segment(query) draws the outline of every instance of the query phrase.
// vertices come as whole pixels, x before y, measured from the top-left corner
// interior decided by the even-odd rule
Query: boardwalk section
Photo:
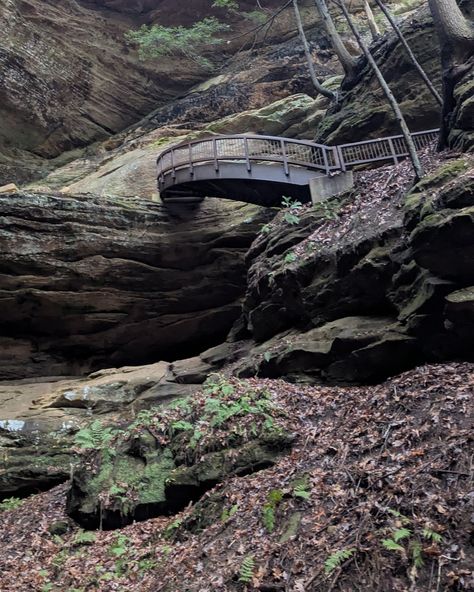
[[[335,146],[328,146],[307,141],[269,136],[251,135],[228,135],[211,137],[179,144],[163,152],[158,158],[158,189],[163,200],[177,201],[203,198],[209,196],[227,198],[270,206],[280,204],[282,195],[293,197],[303,202],[310,201],[309,185],[312,179],[323,176],[330,177],[335,173],[348,171],[357,166],[375,166],[388,162],[397,163],[409,154],[403,136],[393,136],[385,138]],[[439,130],[429,130],[412,134],[416,147],[420,149],[436,140]]]

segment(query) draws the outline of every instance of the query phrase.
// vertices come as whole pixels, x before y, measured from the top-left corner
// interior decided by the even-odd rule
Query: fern
[[[254,556],[250,555],[245,557],[241,565],[239,573],[239,580],[237,581],[247,584],[251,582],[253,578],[255,565]]]
[[[423,537],[436,543],[441,543],[442,541],[442,535],[428,528],[424,528],[422,532]]]
[[[311,494],[308,490],[306,485],[302,483],[299,483],[294,487],[293,492],[293,496],[296,497],[306,500],[310,500]]]
[[[270,491],[267,497],[267,501],[263,507],[262,514],[262,521],[266,529],[269,533],[273,532],[275,528],[275,510],[283,498],[283,493],[280,489]]]
[[[179,421],[174,421],[171,425],[172,429],[175,431],[187,431],[194,430],[194,426],[189,422],[184,420],[177,420]]]
[[[78,545],[85,545],[94,543],[96,539],[96,537],[95,533],[88,531],[79,530],[73,540],[73,544]]]
[[[424,562],[422,556],[422,547],[420,543],[416,541],[412,543],[411,548],[412,554],[413,564],[417,569],[421,568],[424,564]]]
[[[115,432],[112,428],[103,426],[103,424],[98,420],[96,420],[85,428],[79,430],[75,436],[74,441],[75,445],[83,449],[99,449],[104,447],[112,438]]]
[[[262,521],[266,529],[269,533],[273,532],[275,527],[275,512],[274,507],[269,505],[265,505],[262,512]]]
[[[221,516],[221,521],[225,523],[226,522],[237,512],[239,507],[238,504],[234,504],[234,505],[230,507],[230,509],[225,508],[222,513]]]
[[[22,504],[24,500],[21,499],[16,497],[5,498],[1,503],[0,501],[0,512],[4,511],[11,510],[18,508]]]
[[[354,553],[355,549],[351,548],[337,551],[331,555],[327,558],[324,564],[324,570],[326,574],[329,574],[351,557]]]
[[[401,528],[393,532],[393,539],[395,542],[399,542],[399,541],[411,536],[411,534],[412,534],[410,530],[406,528]]]
[[[387,550],[392,551],[396,551],[403,552],[405,551],[404,547],[400,545],[392,539],[382,539],[382,544]]]

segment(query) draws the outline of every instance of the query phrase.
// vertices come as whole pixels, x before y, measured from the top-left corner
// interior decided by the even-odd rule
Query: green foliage
[[[212,7],[217,8],[222,8],[235,10],[239,9],[239,5],[237,1],[235,0],[214,0]]]
[[[308,489],[306,484],[301,483],[296,485],[295,486],[293,490],[293,496],[305,500],[309,500],[311,496],[311,494],[309,490]]]
[[[16,497],[5,498],[1,503],[0,501],[0,512],[11,510],[13,510],[21,506],[24,500],[21,499]]]
[[[167,526],[163,533],[164,538],[167,539],[171,539],[174,535],[175,534],[177,529],[182,525],[183,519],[181,518],[176,518],[172,523]]]
[[[276,509],[281,502],[284,494],[280,489],[270,491],[267,497],[267,500],[263,507],[262,512],[262,521],[267,531],[270,533],[274,531],[276,522],[276,518],[275,513]]]
[[[270,224],[266,224],[262,226],[261,231],[261,232],[265,234],[269,234],[270,233],[272,228]]]
[[[334,553],[328,557],[324,563],[324,569],[325,573],[329,575],[331,573],[343,563],[350,558],[351,558],[355,551],[355,549],[351,548],[349,549],[345,549],[339,550]]]
[[[175,27],[167,27],[157,24],[150,26],[144,25],[139,29],[125,34],[127,40],[138,45],[140,58],[145,60],[167,56],[184,56],[207,68],[213,67],[207,58],[203,57],[202,52],[205,47],[222,43],[222,39],[215,36],[229,28],[227,25],[212,17],[208,17],[195,23],[190,27],[179,26]]]
[[[72,541],[72,545],[88,545],[94,543],[96,540],[96,536],[94,532],[79,530]]]
[[[285,222],[291,225],[296,225],[300,223],[300,218],[297,214],[297,211],[302,207],[302,203],[289,197],[282,197],[282,205],[286,210],[283,216]]]
[[[422,536],[426,539],[427,539],[436,543],[441,543],[442,541],[442,535],[428,528],[424,528],[422,532]]]
[[[171,424],[171,428],[175,431],[185,431],[194,430],[194,426],[189,422],[184,420],[180,420],[176,421]]]
[[[297,256],[293,251],[290,251],[290,252],[286,254],[284,258],[284,262],[288,264],[292,263],[296,261],[298,257]]]
[[[119,534],[109,547],[109,552],[113,557],[119,558],[126,554],[128,549],[127,544],[129,539],[125,535]]]
[[[327,220],[335,220],[339,218],[339,213],[340,205],[337,201],[331,200],[324,200],[317,203],[313,206],[313,211],[314,211],[323,218]]]
[[[234,504],[234,505],[229,508],[229,509],[225,508],[222,513],[221,516],[221,522],[226,522],[237,512],[239,507],[238,504]]]
[[[382,544],[386,549],[390,551],[394,551],[405,552],[405,550],[403,546],[398,544],[392,539],[382,539]]]
[[[412,561],[414,566],[418,569],[422,567],[424,563],[422,555],[422,548],[421,544],[417,541],[414,541],[411,545],[412,557]]]
[[[239,582],[247,584],[252,581],[255,567],[255,563],[253,555],[247,555],[244,559],[241,565],[239,573]]]
[[[74,438],[74,442],[77,447],[85,450],[88,449],[100,449],[104,448],[109,444],[116,432],[113,428],[104,426],[99,420],[96,420],[88,426],[78,431]]]

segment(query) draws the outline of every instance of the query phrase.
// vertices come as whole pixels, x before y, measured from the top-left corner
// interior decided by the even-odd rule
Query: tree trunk
[[[369,26],[371,33],[373,41],[380,35],[380,31],[376,22],[371,8],[368,0],[364,0],[364,8],[368,21]]]
[[[444,38],[448,38],[455,46],[471,46],[474,42],[474,25],[464,16],[455,0],[429,0],[430,9],[436,26],[438,30]]]
[[[344,45],[340,36],[336,29],[333,21],[326,4],[325,0],[315,0],[316,7],[322,19],[325,30],[329,38],[333,48],[340,61],[347,76],[351,76],[354,72],[356,64],[356,60],[348,51]]]
[[[442,105],[443,101],[440,95],[425,72],[413,53],[403,34],[397,24],[388,10],[381,0],[375,0],[376,3],[382,11],[389,22],[410,58],[413,64],[428,88],[430,92],[438,103]]]
[[[409,154],[415,173],[416,181],[420,180],[425,175],[417,153],[416,148],[405,120],[399,106],[382,73],[376,63],[368,47],[364,41],[358,29],[354,23],[346,7],[344,0],[340,0],[339,4],[350,27],[357,41],[369,64],[373,70],[383,90],[385,95],[391,106],[396,119],[401,129],[402,134],[406,143]]]
[[[458,81],[469,68],[474,67],[474,25],[464,17],[455,0],[429,0],[429,5],[440,42],[441,50],[441,61],[443,76],[443,105],[441,130],[438,148],[442,149],[448,146],[449,133],[453,125],[456,103],[454,95],[454,90]]]
[[[323,87],[317,78],[309,45],[307,39],[304,29],[298,4],[298,0],[293,0],[293,5],[299,34],[303,47],[310,75],[313,85],[317,92],[332,100],[336,98],[335,93]]]

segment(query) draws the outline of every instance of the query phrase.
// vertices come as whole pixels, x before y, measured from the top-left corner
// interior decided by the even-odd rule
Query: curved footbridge
[[[281,205],[282,196],[287,196],[305,203],[311,200],[315,202],[341,192],[352,186],[352,168],[362,165],[371,167],[390,162],[397,163],[409,154],[403,136],[394,136],[362,142],[333,146],[320,145],[309,141],[259,135],[230,135],[226,136],[215,136],[179,144],[163,152],[157,159],[158,173],[158,189],[164,202],[186,202],[199,201],[208,196],[225,198],[268,206]],[[420,149],[436,140],[439,130],[435,129],[411,134],[416,147]]]

